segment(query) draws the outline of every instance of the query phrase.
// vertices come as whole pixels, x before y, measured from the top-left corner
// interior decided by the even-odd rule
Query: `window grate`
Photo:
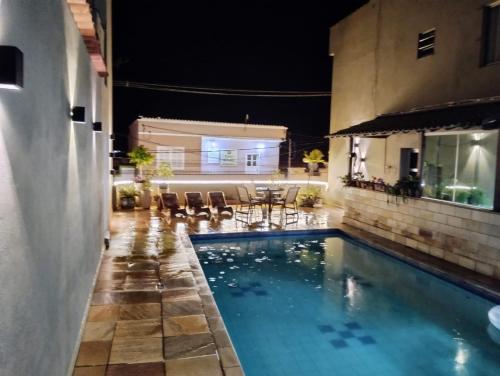
[[[422,33],[419,33],[418,38],[417,58],[419,59],[434,54],[435,42],[435,34],[436,30],[433,29]]]

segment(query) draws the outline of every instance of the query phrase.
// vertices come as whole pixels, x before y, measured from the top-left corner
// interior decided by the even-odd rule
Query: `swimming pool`
[[[323,235],[209,239],[192,240],[215,299],[247,376],[366,375],[500,375],[500,345],[495,343],[488,331],[487,313],[494,303],[404,263],[336,234]]]

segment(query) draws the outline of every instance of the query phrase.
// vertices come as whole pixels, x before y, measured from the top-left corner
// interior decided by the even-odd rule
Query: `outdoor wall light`
[[[94,122],[92,126],[93,131],[96,132],[102,132],[102,122]]]
[[[116,175],[117,173],[117,171],[113,169],[110,170],[110,175]]]
[[[71,109],[71,111],[70,116],[72,121],[78,123],[85,123],[85,107],[80,106],[76,106]]]
[[[365,162],[366,161],[366,157],[364,157],[360,158],[361,163],[362,162]]]
[[[360,144],[359,143],[359,142],[355,143],[354,143],[353,147],[354,145],[354,148],[358,148]]]
[[[0,88],[15,90],[20,90],[23,86],[23,54],[17,47],[11,46],[0,46]]]
[[[115,140],[115,135],[114,134],[110,134],[110,140]]]

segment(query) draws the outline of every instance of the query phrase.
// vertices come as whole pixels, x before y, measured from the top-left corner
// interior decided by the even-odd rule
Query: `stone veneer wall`
[[[441,203],[432,200],[407,198],[404,202],[400,197],[389,196],[384,193],[355,188],[345,188],[345,213],[343,219],[344,223],[364,230],[446,260],[477,272],[500,279],[500,213],[496,213]]]

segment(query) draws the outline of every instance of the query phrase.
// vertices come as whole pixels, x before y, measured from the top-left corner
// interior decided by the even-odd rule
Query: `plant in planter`
[[[324,154],[318,149],[313,149],[310,153],[304,152],[303,162],[308,164],[308,168],[309,174],[312,175],[319,175],[319,163],[323,163],[327,161],[324,160]]]
[[[354,186],[354,182],[349,173],[345,175],[340,177],[339,178],[343,184],[344,187]]]
[[[138,170],[138,174],[135,180],[137,184],[137,189],[142,190],[142,197],[140,197],[142,205],[145,209],[149,209],[151,201],[151,197],[150,186],[144,185],[147,179],[144,175],[144,167],[149,166],[153,163],[154,159],[154,155],[145,147],[143,145],[139,145],[126,155],[130,156],[129,157],[131,162],[135,164]]]
[[[359,188],[364,188],[364,186],[362,183],[364,180],[364,174],[361,172],[359,171],[353,174],[354,187],[355,186]]]
[[[313,207],[321,205],[321,188],[317,186],[308,185],[305,187],[301,188],[298,199],[300,207]]]
[[[166,162],[161,162],[158,167],[155,173],[155,177],[162,180],[166,180],[169,178],[174,176],[173,169],[172,169],[170,164]],[[168,183],[160,183],[159,186],[160,190],[163,190],[168,191],[169,188]]]
[[[120,197],[120,205],[121,209],[127,210],[128,209],[134,209],[135,205],[135,198],[140,195],[139,194],[134,185],[130,184],[130,185],[123,186],[119,191]]]
[[[135,147],[132,151],[127,154],[129,157],[131,162],[135,164],[138,170],[138,176],[141,177],[143,176],[143,168],[152,164],[154,160],[154,156],[147,148],[142,145],[138,145],[140,146]]]
[[[408,179],[408,183],[409,193],[410,197],[420,198],[422,194],[422,189],[420,179],[418,176],[409,176]]]
[[[373,189],[376,191],[383,192],[387,191],[386,190],[386,185],[383,179],[381,178],[379,178],[373,177],[372,180]]]

